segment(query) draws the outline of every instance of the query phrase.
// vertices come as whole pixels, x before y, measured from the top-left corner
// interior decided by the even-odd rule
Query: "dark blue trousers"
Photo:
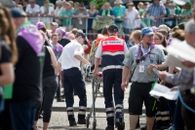
[[[107,117],[107,121],[108,125],[114,125],[114,115],[116,119],[120,117],[117,117],[123,115],[123,106],[124,92],[121,88],[122,76],[122,69],[111,69],[103,71],[103,91],[105,100],[105,104]],[[114,90],[114,97],[115,107],[116,107],[114,110],[113,97],[112,95],[113,91],[111,90]]]
[[[79,111],[78,118],[80,118],[85,119],[85,115],[87,103],[86,91],[85,86],[81,72],[78,68],[72,68],[70,69],[64,70],[64,90],[66,102],[67,112],[69,121],[73,121],[75,120],[74,117],[73,105],[74,103],[74,93],[75,91],[80,100],[79,103]]]
[[[33,130],[33,127],[35,115],[37,106],[37,102],[35,101],[25,101],[21,102],[17,102],[11,103],[11,118],[13,129],[14,130]]]

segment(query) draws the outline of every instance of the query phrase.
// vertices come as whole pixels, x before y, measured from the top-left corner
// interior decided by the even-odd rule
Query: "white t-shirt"
[[[130,11],[126,10],[125,16],[126,14],[126,18],[124,22],[124,27],[128,29],[132,29],[140,27],[140,19],[137,19],[139,15],[139,11],[138,13],[137,9],[134,8]]]
[[[40,8],[39,5],[35,4],[34,8],[33,9],[29,3],[26,8],[26,13],[31,14],[35,14],[40,12]]]
[[[40,13],[40,9],[39,5],[35,4],[36,5],[32,8],[30,4],[28,4],[26,8],[26,13],[29,14],[33,14]],[[39,20],[39,16],[38,15],[35,17],[30,17],[29,20],[34,24],[36,24]]]
[[[53,5],[49,5],[48,10],[48,15],[50,15],[54,14],[54,9]],[[40,10],[43,15],[45,13],[45,9],[47,9],[43,6],[41,6]]]
[[[43,22],[46,24],[50,24],[53,20],[53,17],[42,17],[41,20]],[[53,5],[50,4],[48,8],[48,12],[47,15],[53,15],[54,13],[54,9]],[[40,9],[41,14],[44,14],[46,9],[43,5]]]
[[[63,8],[61,7],[62,8],[57,7],[54,11],[55,16],[60,16],[60,13]]]
[[[77,40],[72,40],[71,42],[66,45],[63,49],[62,53],[58,61],[59,61],[60,64],[61,62],[62,70],[64,70],[69,69],[75,67],[79,68],[80,70],[80,67],[81,61],[80,61],[73,56],[78,55],[82,55],[84,54],[84,50],[81,44],[76,41]]]

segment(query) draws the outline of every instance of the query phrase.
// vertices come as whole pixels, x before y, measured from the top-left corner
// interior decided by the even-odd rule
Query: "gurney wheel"
[[[88,114],[86,118],[86,127],[89,128],[90,120],[90,114]]]
[[[96,120],[94,120],[93,125],[93,130],[96,130]]]

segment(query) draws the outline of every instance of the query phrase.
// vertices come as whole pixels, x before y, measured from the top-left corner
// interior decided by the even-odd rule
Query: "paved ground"
[[[90,121],[91,123],[88,129],[87,129],[85,125],[79,125],[76,127],[70,127],[68,126],[68,122],[66,112],[53,112],[52,115],[51,121],[49,126],[49,130],[92,130],[92,124],[93,120],[91,119]],[[105,114],[103,113],[99,113],[98,111],[97,116],[97,123],[96,130],[104,130],[106,126],[106,121]],[[129,130],[128,115],[129,114],[125,114],[125,121],[126,129],[124,130]],[[42,123],[41,118],[38,123],[38,126],[39,130],[41,130],[42,126]],[[145,122],[144,118],[141,118],[141,124],[142,126]]]
[[[54,100],[53,107],[53,111],[49,127],[49,130],[91,130],[92,128],[92,123],[93,121],[91,117],[90,120],[91,123],[88,129],[87,129],[85,125],[80,125],[76,127],[69,128],[68,124],[67,115],[65,111],[65,102],[56,102],[56,100]],[[106,126],[106,116],[104,112],[104,101],[102,97],[98,97],[96,101],[96,106],[97,110],[96,114],[97,114],[96,120],[97,118],[97,123],[96,130],[104,130]],[[92,101],[92,89],[91,84],[88,83],[86,87],[87,89],[87,98],[88,98],[87,102],[88,112],[87,112],[88,114],[91,109]],[[126,109],[125,113],[125,117],[126,129],[124,130],[129,130],[128,115],[127,111],[128,105],[128,94],[129,90],[128,89],[125,93],[124,108]],[[74,108],[75,106],[75,111],[79,110],[78,109],[78,99],[75,95],[75,103]],[[38,126],[40,130],[41,130],[42,127],[42,123],[41,118],[38,123]],[[141,124],[142,126],[145,122],[145,120],[142,116],[141,120]],[[77,116],[77,112],[76,111],[75,113],[75,119]]]

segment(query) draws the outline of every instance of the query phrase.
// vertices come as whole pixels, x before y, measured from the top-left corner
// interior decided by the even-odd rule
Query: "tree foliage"
[[[107,2],[107,0],[77,0],[77,2],[90,3],[95,4],[98,10],[99,9],[100,9],[105,2]]]
[[[100,9],[105,2],[107,2],[107,0],[91,0],[91,3],[95,4],[98,9]]]

